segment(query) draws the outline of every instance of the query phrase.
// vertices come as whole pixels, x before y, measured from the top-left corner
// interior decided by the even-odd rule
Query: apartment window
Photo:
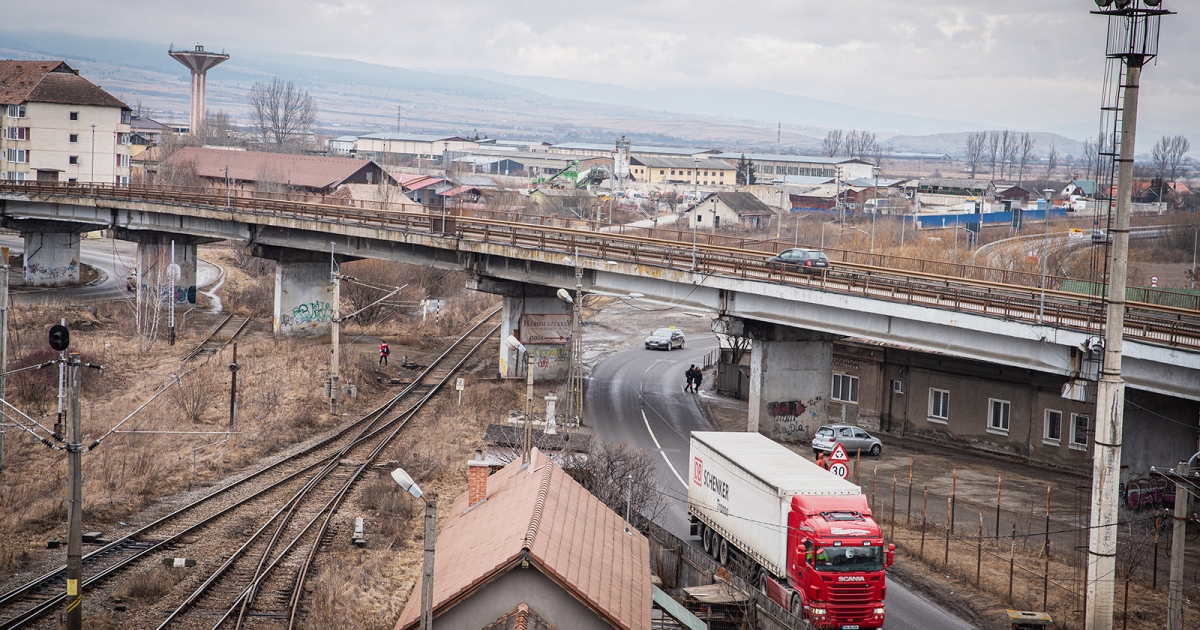
[[[69,134],[69,142],[72,143],[78,143],[79,139],[78,141],[79,135],[77,134]]]
[[[839,374],[833,374],[832,394],[831,398],[836,401],[852,403],[858,404],[859,398],[859,378],[854,376]]]
[[[76,111],[73,111],[69,112],[69,120],[74,121],[78,121],[79,119],[79,113]]]
[[[26,105],[9,105],[7,108],[7,116],[14,118],[26,118]]]
[[[7,150],[7,159],[9,162],[20,163],[27,163],[29,160],[29,155],[30,151],[23,149],[10,149]]]
[[[122,186],[128,186],[129,184],[129,177],[127,176],[120,176],[118,177],[118,181],[117,183]]]
[[[929,397],[929,406],[928,421],[945,424],[948,419],[948,413],[949,393],[947,390],[931,389]]]
[[[8,171],[5,178],[8,180],[17,181],[24,181],[26,178],[26,173],[13,171]]]
[[[1088,444],[1088,435],[1090,431],[1090,417],[1086,415],[1076,414],[1072,414],[1070,442],[1069,445],[1071,449],[1078,450],[1085,450]]]
[[[127,110],[123,110],[121,114],[121,124],[131,124],[131,111]]]
[[[7,134],[8,139],[26,141],[30,139],[30,127],[7,127]]]
[[[1061,440],[1062,418],[1063,415],[1061,411],[1046,409],[1045,413],[1043,443],[1055,446],[1059,445]]]
[[[1009,430],[1010,410],[1010,405],[1009,401],[994,399],[989,399],[989,404],[988,431],[1007,435]]]
[[[130,156],[127,154],[117,154],[117,166],[125,168],[129,167]],[[370,173],[367,174],[370,175]]]
[[[117,143],[121,145],[125,145],[127,146],[131,144],[131,134],[118,132],[117,137]]]
[[[79,157],[73,155],[68,157],[68,163],[72,165],[78,165],[79,163]]]
[[[662,175],[663,175],[665,171],[661,169],[660,168],[659,174]]]

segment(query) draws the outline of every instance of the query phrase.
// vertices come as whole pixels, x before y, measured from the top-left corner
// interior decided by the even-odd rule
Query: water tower
[[[229,59],[229,55],[224,53],[216,53],[205,51],[202,45],[197,44],[193,50],[186,50],[176,51],[169,49],[169,55],[190,69],[191,76],[190,130],[193,135],[197,134],[204,121],[205,108],[206,75],[208,70]]]

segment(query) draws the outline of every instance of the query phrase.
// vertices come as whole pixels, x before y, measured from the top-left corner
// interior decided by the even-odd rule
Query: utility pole
[[[578,247],[574,258],[575,266],[575,294],[572,306],[572,339],[571,356],[572,360],[568,409],[568,414],[576,416],[580,426],[584,426],[582,397],[583,377],[583,364],[581,308],[584,295],[582,291],[582,269],[579,264]]]
[[[1183,585],[1185,554],[1185,539],[1187,516],[1190,494],[1188,486],[1182,478],[1189,474],[1187,463],[1181,462],[1176,469],[1177,476],[1170,562],[1167,630],[1183,630],[1182,615]]]
[[[9,247],[0,247],[0,399],[4,399],[6,395],[6,377],[8,354],[7,336],[8,328],[9,293]],[[3,420],[8,416],[4,412],[0,417],[0,472],[3,472],[3,447],[5,428]]]
[[[177,283],[181,275],[181,270],[179,266],[175,261],[175,241],[171,240],[171,261],[167,269],[167,273],[170,284],[170,292],[168,297],[169,303],[169,312],[168,325],[169,329],[168,342],[168,346],[174,346],[176,336],[175,323],[175,309],[177,293]]]
[[[81,592],[82,570],[82,484],[81,457],[82,452],[81,405],[81,363],[79,353],[73,352],[68,355],[69,387],[70,395],[67,444],[68,460],[68,519],[69,523],[66,586],[66,630],[82,630]]]
[[[240,367],[237,361],[237,342],[233,342],[232,361],[229,366],[231,374],[230,405],[230,430],[236,429],[237,402],[236,404],[237,382],[237,373]]]
[[[1105,97],[1106,112],[1119,112],[1120,119],[1116,206],[1113,222],[1105,329],[1104,355],[1097,388],[1092,483],[1092,504],[1090,510],[1085,622],[1086,630],[1110,630],[1113,624],[1118,518],[1119,488],[1125,385],[1121,375],[1123,335],[1129,240],[1129,224],[1140,75],[1145,63],[1157,56],[1160,17],[1171,12],[1162,9],[1143,7],[1141,1],[1119,3],[1115,9],[1105,9],[1109,2],[1099,2],[1102,10],[1094,12],[1108,17],[1107,57],[1114,91]],[[1123,82],[1118,74],[1123,68],[1125,76]]]
[[[435,545],[436,527],[436,514],[437,494],[427,494],[425,498],[425,516],[424,549],[420,625],[420,630],[432,630],[433,606]]]
[[[340,412],[339,357],[340,291],[340,275],[335,271],[331,271],[332,293],[331,351],[330,380],[330,413],[336,417]]]
[[[54,432],[55,439],[62,441],[66,433],[64,426],[63,406],[64,406],[66,374],[66,358],[65,345],[64,349],[60,351],[60,355],[58,365],[59,370],[57,408],[57,414]],[[65,327],[66,323],[65,318],[61,318],[60,325]]]

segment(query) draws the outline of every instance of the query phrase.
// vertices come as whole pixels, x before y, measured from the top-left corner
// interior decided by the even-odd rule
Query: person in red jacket
[[[386,342],[381,342],[379,352],[380,354],[379,365],[384,366],[388,366],[388,357],[390,353],[390,349]]]

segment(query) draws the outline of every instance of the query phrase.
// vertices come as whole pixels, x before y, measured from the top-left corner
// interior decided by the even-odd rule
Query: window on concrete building
[[[76,111],[73,111],[69,112],[69,120],[74,121],[80,120],[79,119],[79,113]]]
[[[28,141],[30,138],[30,127],[8,127],[7,134],[8,139],[13,140]]]
[[[130,156],[127,154],[117,154],[117,166],[123,168],[128,168],[130,164]],[[370,174],[368,172],[368,177]]]
[[[78,134],[69,134],[69,142],[72,143],[78,143]]]
[[[836,401],[852,403],[858,404],[859,399],[859,377],[841,374],[833,374],[833,381],[831,398]]]
[[[949,391],[930,388],[928,420],[932,422],[947,423],[948,417]]]
[[[1079,414],[1072,414],[1070,443],[1069,444],[1070,448],[1077,450],[1085,450],[1088,444],[1088,437],[1090,430],[1090,416]]]
[[[12,181],[24,181],[26,178],[26,173],[22,172],[12,171],[8,171],[5,175],[5,179]]]
[[[1045,413],[1043,443],[1050,445],[1056,446],[1060,445],[1062,424],[1062,411],[1047,409]]]
[[[26,118],[26,105],[8,105],[7,110],[7,116],[14,118]]]
[[[988,431],[1007,435],[1009,430],[1010,410],[1010,405],[1009,401],[994,399],[989,399],[989,404]]]
[[[68,157],[68,163],[72,165],[78,165],[79,163],[79,157],[73,155]]]
[[[659,174],[662,175],[663,175],[665,171],[661,169],[660,168]]]
[[[20,163],[27,163],[29,160],[29,151],[22,149],[8,149],[7,154],[7,159],[9,162]]]

